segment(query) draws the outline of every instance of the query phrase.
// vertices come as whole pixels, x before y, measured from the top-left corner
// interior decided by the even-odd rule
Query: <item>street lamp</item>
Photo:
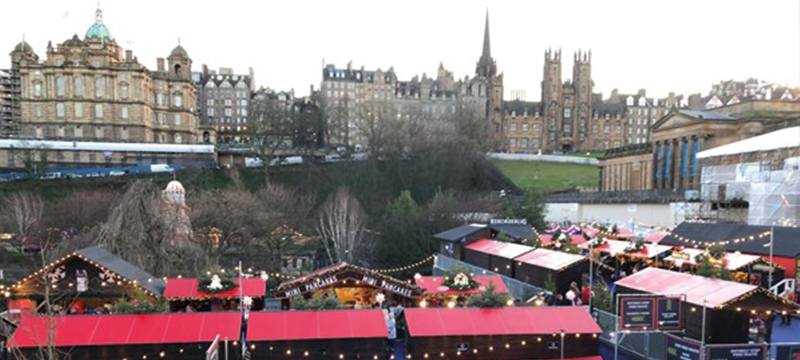
[[[764,245],[764,247],[769,247],[770,251],[769,258],[770,265],[769,270],[768,284],[768,288],[770,292],[773,284],[773,271],[774,265],[773,261],[774,247],[774,225],[770,229],[770,239],[769,243]]]

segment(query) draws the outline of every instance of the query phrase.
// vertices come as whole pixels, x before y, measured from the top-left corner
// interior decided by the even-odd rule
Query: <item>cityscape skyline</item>
[[[204,63],[210,68],[231,67],[240,72],[254,67],[256,85],[284,90],[293,89],[299,94],[308,94],[310,84],[317,89],[322,81],[319,70],[325,63],[343,67],[352,60],[354,67],[372,69],[393,67],[401,79],[423,74],[433,77],[440,62],[458,78],[472,74],[476,57],[480,55],[485,11],[489,12],[492,35],[492,52],[505,79],[505,99],[521,90],[527,100],[539,101],[544,52],[549,48],[562,49],[565,55],[564,69],[573,65],[569,55],[580,49],[592,49],[594,90],[607,97],[615,87],[625,94],[646,88],[649,96],[661,97],[672,91],[685,94],[710,91],[711,84],[728,79],[743,80],[750,77],[795,87],[800,80],[797,70],[800,57],[794,46],[778,47],[771,41],[758,41],[765,36],[777,36],[780,42],[796,44],[798,39],[797,3],[787,3],[767,8],[740,6],[721,7],[721,2],[691,4],[694,14],[716,14],[732,24],[744,24],[753,31],[740,32],[735,36],[716,35],[720,23],[690,21],[673,30],[677,39],[687,38],[694,40],[677,46],[664,39],[664,26],[680,14],[685,17],[685,1],[669,6],[651,6],[638,11],[658,11],[638,18],[637,13],[610,11],[634,4],[622,1],[599,4],[578,1],[552,4],[516,4],[509,2],[485,4],[481,1],[458,3],[459,11],[452,12],[453,3],[426,4],[427,12],[411,14],[416,6],[393,9],[392,19],[420,18],[413,23],[432,23],[431,27],[392,25],[382,32],[383,14],[370,14],[368,6],[341,6],[312,2],[297,4],[268,4],[279,11],[270,11],[264,4],[235,1],[227,3],[230,9],[255,7],[254,11],[243,11],[223,20],[198,15],[182,1],[153,5],[146,1],[135,9],[122,3],[101,3],[109,29],[120,46],[134,51],[150,70],[156,69],[154,59],[181,42],[195,61],[194,72]],[[34,20],[20,16],[0,24],[0,31],[8,36],[0,40],[0,44],[10,51],[23,35],[38,54],[44,55],[48,40],[58,44],[74,33],[81,37],[90,24],[97,2],[75,0],[44,7],[45,1],[16,4],[21,13],[38,13]],[[527,5],[549,10],[554,13],[571,8],[587,10],[603,6],[606,31],[548,31],[545,36],[533,36],[532,41],[519,41],[520,29],[531,28],[533,34],[552,29],[551,22],[564,20],[557,16],[540,16],[530,25],[526,24]],[[259,45],[259,38],[254,35],[264,18],[270,25],[264,33],[273,44]],[[184,29],[164,31],[158,28],[137,26],[135,19],[143,17],[147,23],[166,24],[163,29]],[[575,19],[589,28],[596,26],[585,18],[598,9],[575,14]],[[313,36],[332,27],[326,36],[348,34],[345,41]],[[178,15],[182,11],[199,26],[186,26]],[[645,24],[653,29],[624,32],[615,31]],[[216,21],[235,21],[237,26],[204,26]],[[294,55],[275,56],[273,50],[291,48]],[[300,14],[306,18],[297,30],[298,17],[290,14]],[[767,34],[755,30],[767,25],[771,28]],[[460,28],[452,33],[442,30],[456,25]],[[275,28],[292,30],[288,36],[280,29],[275,37]],[[681,57],[684,53],[702,54],[696,57]],[[664,51],[665,56],[653,56],[653,51]],[[725,55],[726,50],[735,57],[733,61]],[[359,31],[372,28],[379,31]]]

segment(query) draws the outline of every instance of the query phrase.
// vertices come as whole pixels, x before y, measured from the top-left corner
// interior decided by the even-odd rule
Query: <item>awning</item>
[[[517,335],[545,335],[563,332],[567,334],[598,334],[602,332],[586,309],[579,307],[508,307],[493,309],[465,308],[448,309],[450,308],[406,309],[405,312],[409,331],[412,337],[467,336]]]
[[[221,339],[239,340],[242,317],[240,313],[182,313],[178,314],[102,315],[76,315],[52,317],[36,316],[25,317],[9,342],[9,346],[28,347],[39,347],[47,344],[48,330],[56,328],[55,345],[60,347],[151,344],[195,343],[212,342],[218,333]]]
[[[496,292],[503,293],[507,293],[508,289],[500,276],[479,276],[477,275],[472,278],[479,284],[478,288],[464,291],[453,290],[443,285],[445,277],[439,276],[426,276],[416,280],[416,284],[425,290],[425,294],[448,295],[474,294],[484,292],[490,281],[496,288]]]
[[[736,271],[750,264],[757,262],[761,260],[761,256],[746,254],[725,252],[725,267],[727,270]],[[675,252],[664,260],[674,263],[679,266],[686,264],[697,266],[696,256],[703,254],[706,251],[701,249],[686,248],[682,249],[677,255]],[[680,255],[684,254],[685,258]]]
[[[264,297],[266,293],[266,281],[260,278],[244,278],[231,280],[239,286],[231,290],[223,292],[211,293],[198,291],[199,279],[193,278],[174,278],[168,280],[164,293],[164,297],[171,299],[187,299],[210,298],[236,298],[243,296],[258,298]]]
[[[471,244],[466,247],[468,249],[511,260],[527,252],[534,250],[534,248],[527,246],[518,244],[502,242],[483,239],[485,240],[480,240]]]
[[[247,341],[319,340],[328,339],[387,338],[388,332],[382,310],[329,310],[325,311],[294,311],[272,312],[251,312],[248,320]]]
[[[587,257],[579,255],[545,249],[540,248],[525,254],[515,259],[516,262],[528,264],[557,271],[561,270],[585,259]]]
[[[630,289],[648,293],[666,295],[684,294],[688,303],[703,306],[704,302],[709,307],[721,306],[746,294],[758,290],[756,286],[729,281],[714,279],[683,273],[676,272],[655,268],[646,268],[616,282],[616,286],[622,286]]]

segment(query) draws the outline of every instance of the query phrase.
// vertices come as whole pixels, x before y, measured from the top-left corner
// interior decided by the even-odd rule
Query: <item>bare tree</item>
[[[33,234],[34,231],[41,220],[44,207],[44,203],[39,195],[29,192],[19,192],[11,195],[6,201],[16,228],[17,233],[20,238],[20,248],[22,248],[27,237]]]
[[[344,144],[349,143],[350,137],[349,130],[350,110],[349,112],[350,102],[346,96],[341,102],[321,102],[321,113],[323,118],[325,143],[330,144]]]
[[[493,135],[495,134],[493,124],[481,112],[479,107],[465,103],[459,103],[456,107],[454,112],[450,115],[448,119],[452,124],[458,141],[465,146],[469,146],[473,150],[483,152],[489,151],[495,149],[498,144],[498,139]]]
[[[396,148],[397,142],[402,132],[403,123],[402,117],[396,110],[393,104],[387,101],[369,101],[362,104],[359,108],[355,126],[359,133],[366,141],[369,149],[374,158],[376,158],[392,148]]]
[[[322,206],[318,219],[317,230],[325,247],[326,251],[331,262],[345,261],[353,263],[358,262],[363,262],[361,255],[365,253],[368,244],[364,241],[365,233],[366,216],[358,200],[354,198],[346,187],[341,187],[331,195]]]
[[[257,94],[253,102],[252,120],[249,125],[250,140],[253,153],[263,164],[265,175],[265,183],[270,183],[269,167],[278,157],[280,150],[291,148],[293,127],[291,101],[273,98],[274,93]]]

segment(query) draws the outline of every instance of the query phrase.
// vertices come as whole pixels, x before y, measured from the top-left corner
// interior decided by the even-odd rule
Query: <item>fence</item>
[[[519,161],[542,162],[567,163],[575,164],[599,166],[599,161],[594,158],[569,156],[549,155],[525,154],[495,153],[489,153],[488,156],[495,159],[502,160],[515,160]]]
[[[546,292],[546,290],[537,287],[490,271],[443,255],[439,254],[436,258],[433,269],[434,275],[444,275],[450,270],[457,268],[480,275],[496,275],[501,277],[509,292],[512,297],[525,301],[534,295],[540,292]]]
[[[665,337],[663,333],[656,332],[650,333],[645,333],[615,334],[615,323],[618,316],[598,309],[593,309],[592,315],[604,333],[600,337],[601,341],[613,348],[616,340],[616,336],[619,336],[619,343],[620,353],[626,353],[633,356],[644,359],[664,360],[666,352],[665,345]]]

